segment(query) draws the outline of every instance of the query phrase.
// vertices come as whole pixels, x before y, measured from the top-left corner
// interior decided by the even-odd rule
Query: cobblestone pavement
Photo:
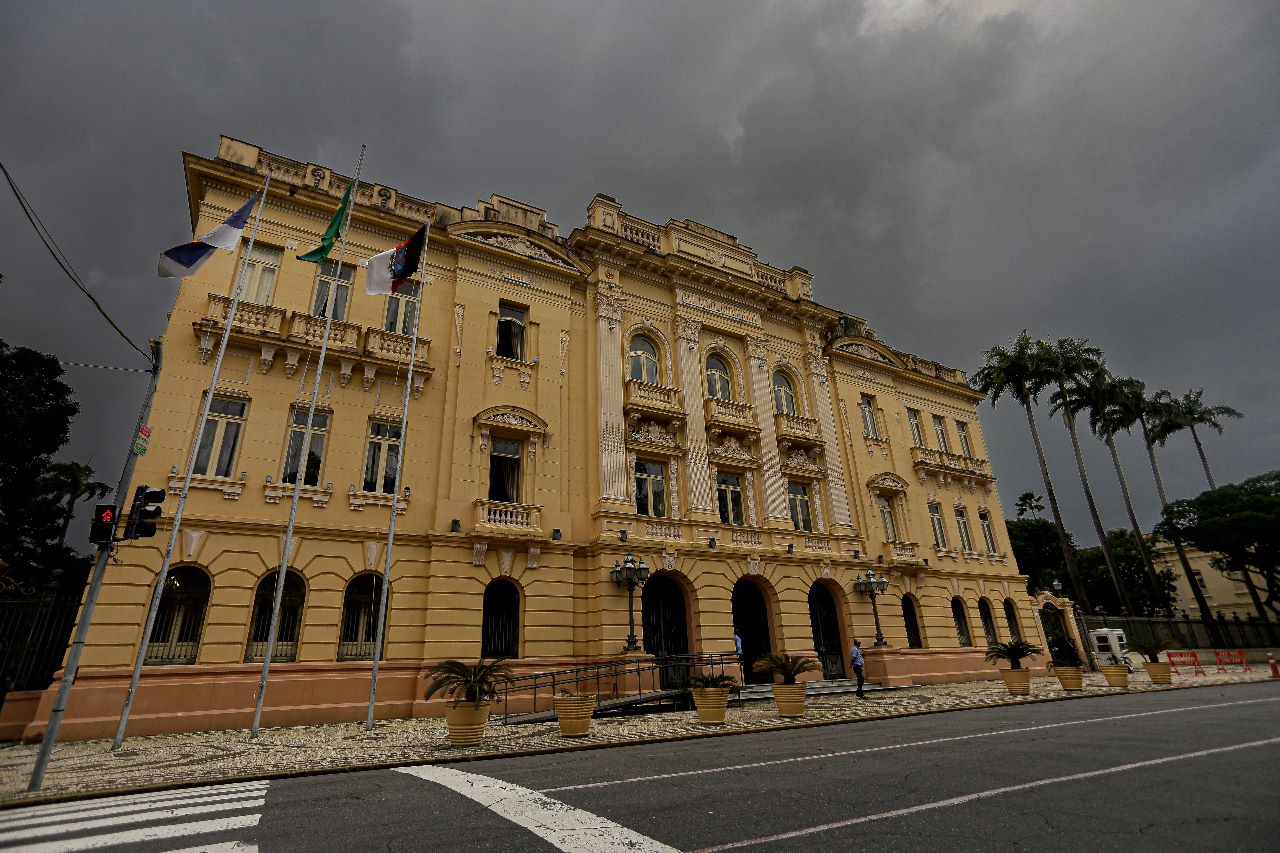
[[[130,738],[119,753],[110,753],[108,740],[74,742],[57,745],[40,795],[24,793],[39,745],[0,744],[0,803],[13,803],[34,798],[55,799],[95,792],[166,788],[171,786],[374,767],[438,762],[715,735],[1059,699],[1069,696],[1098,696],[1189,687],[1227,685],[1267,680],[1266,669],[1196,677],[1174,677],[1174,687],[1156,687],[1141,670],[1131,676],[1128,690],[1107,687],[1101,675],[1087,674],[1083,691],[1065,694],[1054,677],[1032,679],[1030,697],[1010,697],[1001,681],[982,681],[915,687],[872,693],[862,701],[850,693],[810,698],[804,720],[781,720],[771,699],[729,708],[725,726],[701,725],[694,711],[595,719],[588,737],[562,739],[556,723],[503,726],[500,717],[492,717],[484,743],[477,747],[460,749],[449,747],[444,719],[413,719],[379,722],[369,734],[357,723],[263,729],[257,741],[249,741],[246,729]]]

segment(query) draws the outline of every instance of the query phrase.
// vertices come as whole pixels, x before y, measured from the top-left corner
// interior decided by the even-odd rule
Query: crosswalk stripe
[[[166,853],[258,853],[258,846],[255,844],[237,841],[232,841],[185,848],[178,850],[166,851]]]
[[[261,819],[261,814],[246,815],[180,824],[153,826],[108,834],[53,841],[23,847],[23,853],[72,853],[76,851],[180,837],[256,827]]]
[[[164,808],[138,814],[116,815],[87,820],[62,823],[54,827],[40,826],[0,833],[0,844],[22,841],[44,837],[71,834],[125,824],[157,821],[215,812],[259,808],[265,806],[265,798],[251,799],[180,808]]]
[[[240,790],[265,790],[269,784],[267,780],[249,782],[186,788],[157,793],[149,792],[59,803],[21,807],[8,812],[0,812],[0,828],[12,820],[46,814],[68,814],[78,811],[98,809],[105,803],[124,805],[128,803],[139,802],[153,804],[169,799],[189,797],[198,793],[225,792]]]
[[[188,791],[186,797],[165,799],[157,802],[133,802],[122,805],[111,805],[101,804],[97,808],[81,810],[65,814],[59,813],[48,813],[31,817],[19,814],[14,819],[0,824],[0,835],[10,830],[31,826],[38,826],[44,824],[54,824],[70,820],[85,820],[117,814],[121,815],[136,812],[143,812],[159,808],[175,808],[195,804],[237,800],[246,800],[263,796],[265,789],[250,789],[225,793],[220,792],[214,796],[202,795],[197,796]]]

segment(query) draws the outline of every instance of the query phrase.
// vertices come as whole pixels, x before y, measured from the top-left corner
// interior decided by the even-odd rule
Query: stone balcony
[[[475,503],[474,533],[502,538],[536,539],[544,536],[541,526],[542,505],[528,505],[478,499]]]
[[[287,325],[289,313],[284,309],[241,301],[238,305],[232,331],[241,330],[247,332],[280,337]],[[209,305],[206,318],[220,327],[224,325],[230,310],[231,298],[217,294],[209,294]]]
[[[774,417],[777,437],[780,443],[786,443],[816,446],[823,444],[817,419],[782,413],[775,413]]]
[[[739,434],[754,434],[760,431],[753,407],[746,403],[709,397],[704,400],[705,420],[708,430],[718,430]]]
[[[883,550],[887,565],[922,565],[919,543],[896,541],[883,543]]]
[[[931,474],[942,483],[952,478],[974,482],[989,482],[995,479],[990,470],[990,466],[988,460],[975,458],[929,448],[912,447],[912,465],[923,483]]]
[[[625,384],[624,408],[627,413],[664,418],[683,418],[683,412],[681,392],[678,388],[645,383],[635,380],[628,380]]]

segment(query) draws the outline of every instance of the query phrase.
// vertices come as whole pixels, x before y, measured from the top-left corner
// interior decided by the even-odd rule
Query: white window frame
[[[876,494],[876,500],[887,542],[901,542],[895,511],[893,505],[894,496],[882,494]]]
[[[942,516],[940,503],[936,502],[929,502],[928,507],[935,547],[940,550],[947,550],[948,547],[944,522]]]
[[[919,448],[926,448],[923,430],[920,420],[920,411],[913,409],[907,410],[909,424],[913,445]]]
[[[725,359],[718,354],[712,353],[707,358],[704,365],[705,383],[708,397],[729,401],[733,401],[732,376],[731,369]],[[716,369],[711,366],[713,360],[719,365]]]
[[[938,444],[938,450],[946,453],[950,453],[950,449],[949,442],[946,431],[945,420],[942,416],[934,415],[932,416],[935,432],[935,437]]]
[[[333,321],[344,323],[350,306],[351,286],[354,274],[354,266],[343,263],[340,268],[336,261],[326,261],[317,268],[312,305],[312,316],[325,317],[329,307],[333,308]]]
[[[293,477],[302,472],[304,486],[318,486],[322,478],[327,440],[330,423],[330,416],[327,412],[316,411],[312,420],[311,441],[306,456],[308,461],[314,451],[319,458],[319,464],[315,472],[315,481],[311,481],[310,471],[303,468],[302,453],[302,444],[305,438],[308,409],[296,406],[291,408],[281,473],[281,482],[293,485],[294,481]]]
[[[387,296],[384,312],[383,330],[388,332],[408,336],[413,335],[416,312],[420,310],[421,284],[416,281],[409,281]]]
[[[963,506],[956,506],[954,509],[957,527],[960,539],[961,549],[966,553],[974,553],[973,542],[967,516],[967,509]]]
[[[400,424],[372,418],[368,423],[366,439],[366,451],[361,481],[362,491],[369,493],[390,494],[394,492],[397,469],[401,463],[403,451],[403,443]],[[370,488],[370,467],[373,468],[373,488]],[[390,460],[394,454],[395,460],[393,464]]]
[[[500,302],[494,348],[494,354],[498,357],[518,361],[524,361],[527,350],[527,335],[529,311],[528,307],[514,303]],[[503,338],[503,328],[505,324],[509,330],[507,340],[509,346],[504,353]]]
[[[810,533],[814,532],[814,525],[812,484],[803,481],[789,480],[787,486],[788,502],[793,528],[798,531]]]
[[[750,474],[734,471],[717,471],[715,485],[717,505],[721,523],[736,526],[746,526],[746,486],[743,480]],[[728,478],[736,478],[736,484],[720,483],[721,477]],[[738,515],[735,521],[734,512],[734,499],[736,494]]]
[[[968,458],[973,458],[974,456],[972,445],[968,430],[968,426],[967,422],[957,421],[955,423],[961,451],[963,455]]]
[[[984,540],[988,553],[993,555],[998,553],[993,524],[988,510],[979,510],[978,517]]]
[[[194,473],[200,476],[210,476],[226,478],[233,478],[241,439],[246,425],[247,401],[229,397],[215,396],[201,435]],[[218,411],[220,403],[239,407],[239,413]],[[213,473],[209,474],[212,463]],[[227,441],[231,444],[228,450]]]
[[[789,376],[784,371],[775,371],[772,379],[775,407],[775,412],[781,414],[795,416],[798,412],[796,404],[796,397],[793,385]]]
[[[489,482],[486,488],[486,497],[490,500],[499,500],[491,496],[493,469],[493,458],[499,458],[514,459],[516,464],[515,495],[505,503],[521,504],[523,499],[525,471],[522,458],[525,445],[523,439],[502,435],[495,435],[490,437],[489,453]],[[515,453],[498,452],[499,444],[506,445],[515,445]]]
[[[650,385],[662,385],[658,346],[645,335],[637,334],[632,337],[629,346],[628,375],[631,380]],[[638,341],[648,346],[653,352],[637,347]]]
[[[874,397],[865,394],[860,396],[859,405],[862,420],[864,437],[879,440],[881,436],[878,427],[878,422],[876,416],[876,402]]]
[[[271,306],[274,293],[274,285],[278,279],[284,251],[255,243],[245,263],[245,277],[242,293],[242,301],[258,305]],[[234,290],[235,282],[233,278],[232,286]]]
[[[636,499],[636,511],[638,515],[651,518],[668,518],[669,508],[668,481],[667,477],[668,471],[666,462],[638,457],[633,467],[633,476]],[[640,511],[641,495],[644,496],[647,511]],[[655,507],[655,486],[660,497],[659,506]],[[656,468],[657,472],[639,470],[642,466]]]

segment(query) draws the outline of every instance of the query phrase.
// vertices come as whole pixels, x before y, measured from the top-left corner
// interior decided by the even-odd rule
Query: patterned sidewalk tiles
[[[1199,677],[1175,677],[1173,687],[1154,686],[1142,671],[1131,676],[1128,690],[1108,687],[1100,675],[1087,674],[1083,691],[1063,692],[1054,678],[1033,678],[1030,697],[1011,697],[999,680],[912,687],[871,693],[862,701],[850,694],[811,697],[804,719],[780,719],[771,698],[730,708],[724,726],[701,725],[692,711],[596,719],[588,736],[569,740],[560,736],[556,722],[524,725],[503,725],[500,716],[491,717],[485,741],[477,748],[450,748],[443,718],[379,721],[370,733],[357,723],[266,729],[252,742],[244,729],[129,738],[120,752],[112,753],[106,739],[58,744],[40,794],[24,793],[39,745],[0,744],[0,805],[15,805],[27,801],[63,799],[100,793],[163,789],[186,785],[248,780],[357,769],[499,757],[860,721],[936,712],[1203,686],[1218,686],[1267,681],[1266,669]]]

